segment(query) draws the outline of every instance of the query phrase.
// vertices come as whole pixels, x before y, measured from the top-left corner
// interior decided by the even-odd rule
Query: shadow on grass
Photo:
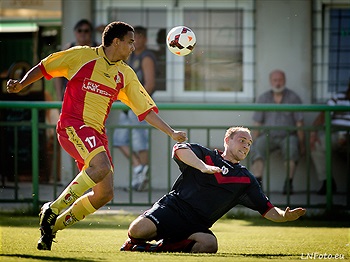
[[[312,215],[302,217],[295,221],[282,223],[278,223],[270,221],[258,215],[249,215],[238,212],[225,215],[222,220],[243,220],[247,221],[249,226],[265,226],[276,227],[274,226],[282,227],[286,226],[287,227],[293,226],[294,227],[328,227],[337,228],[350,227],[350,214],[342,211],[332,211],[332,212],[311,216]],[[81,222],[74,225],[74,228],[93,229],[125,229],[127,230],[130,224],[136,217],[132,215],[91,215]],[[0,222],[0,226],[12,227],[39,227],[39,216],[25,216],[17,214],[4,213],[0,213],[1,218]]]
[[[128,229],[129,225],[136,218],[133,216],[111,215],[93,215],[88,217],[80,222],[74,225],[74,228],[93,229]],[[0,214],[1,219],[0,222],[0,226],[9,227],[30,227],[39,228],[39,216],[25,216],[6,214]]]
[[[24,254],[0,254],[0,258],[3,257],[3,258],[8,257],[22,258],[29,259],[34,259],[46,261],[61,261],[65,260],[61,257],[45,256],[32,255]],[[70,258],[66,260],[72,261],[91,262],[99,261],[98,260],[90,259],[84,259],[80,258],[78,259]]]

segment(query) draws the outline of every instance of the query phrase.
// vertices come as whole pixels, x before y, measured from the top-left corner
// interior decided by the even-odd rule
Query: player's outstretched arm
[[[187,140],[187,136],[186,132],[182,131],[177,131],[173,129],[164,121],[153,111],[151,110],[144,119],[151,125],[168,135],[174,140],[181,143],[181,142],[185,142]]]
[[[187,148],[181,148],[176,151],[176,155],[180,160],[186,164],[199,170],[203,173],[213,174],[214,173],[221,172],[221,168],[220,168],[216,166],[212,166],[205,164],[202,160],[197,157],[191,149]]]
[[[300,216],[302,216],[306,213],[306,209],[302,208],[296,208],[292,210],[288,207],[284,211],[277,207],[274,207],[272,208],[263,216],[267,219],[276,222],[284,222],[297,220]]]
[[[36,65],[26,73],[24,77],[20,80],[14,80],[12,79],[8,80],[7,85],[7,92],[10,93],[17,93],[27,86],[40,79],[43,77],[42,71],[40,69],[38,65]]]

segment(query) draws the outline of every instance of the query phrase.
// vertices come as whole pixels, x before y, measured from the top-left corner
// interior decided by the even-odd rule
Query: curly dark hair
[[[130,31],[135,32],[133,27],[130,25],[124,22],[118,21],[114,21],[107,25],[104,30],[102,34],[102,45],[106,47],[110,46],[112,43],[114,38],[118,38],[123,41],[125,35]]]

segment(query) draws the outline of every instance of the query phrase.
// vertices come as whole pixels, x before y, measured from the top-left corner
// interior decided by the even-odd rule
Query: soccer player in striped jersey
[[[140,121],[145,120],[151,125],[165,133],[178,142],[183,142],[187,140],[186,132],[178,131],[173,129],[157,115],[158,110],[156,105],[139,81],[134,71],[124,62],[135,49],[134,44],[134,28],[128,24],[123,22],[113,22],[106,26],[102,35],[102,45],[98,47],[78,46],[66,50],[51,54],[31,69],[27,73],[21,80],[10,79],[7,83],[7,92],[16,93],[43,77],[47,79],[58,77],[66,77],[68,81],[63,100],[62,109],[57,126],[58,139],[61,145],[77,162],[80,172],[66,188],[56,200],[43,205],[40,215],[40,224],[41,234],[37,248],[41,250],[50,250],[57,231],[64,229],[83,219],[113,199],[113,164],[108,147],[108,142],[105,129],[105,123],[113,102],[119,100],[131,108]],[[93,189],[89,192],[84,194],[89,188]]]

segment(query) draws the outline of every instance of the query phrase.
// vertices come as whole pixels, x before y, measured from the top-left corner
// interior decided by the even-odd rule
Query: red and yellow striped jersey
[[[114,101],[119,100],[131,108],[138,117],[140,121],[144,119],[150,110],[154,110],[158,114],[158,109],[152,99],[139,81],[135,73],[125,62],[121,61],[113,62],[109,61],[105,54],[102,46],[98,47],[78,46],[66,50],[54,53],[42,60],[39,66],[46,79],[50,79],[54,77],[66,77],[68,81],[64,97],[60,119],[62,127],[87,125],[95,129],[101,133],[105,133],[105,123],[110,111],[111,106]]]

